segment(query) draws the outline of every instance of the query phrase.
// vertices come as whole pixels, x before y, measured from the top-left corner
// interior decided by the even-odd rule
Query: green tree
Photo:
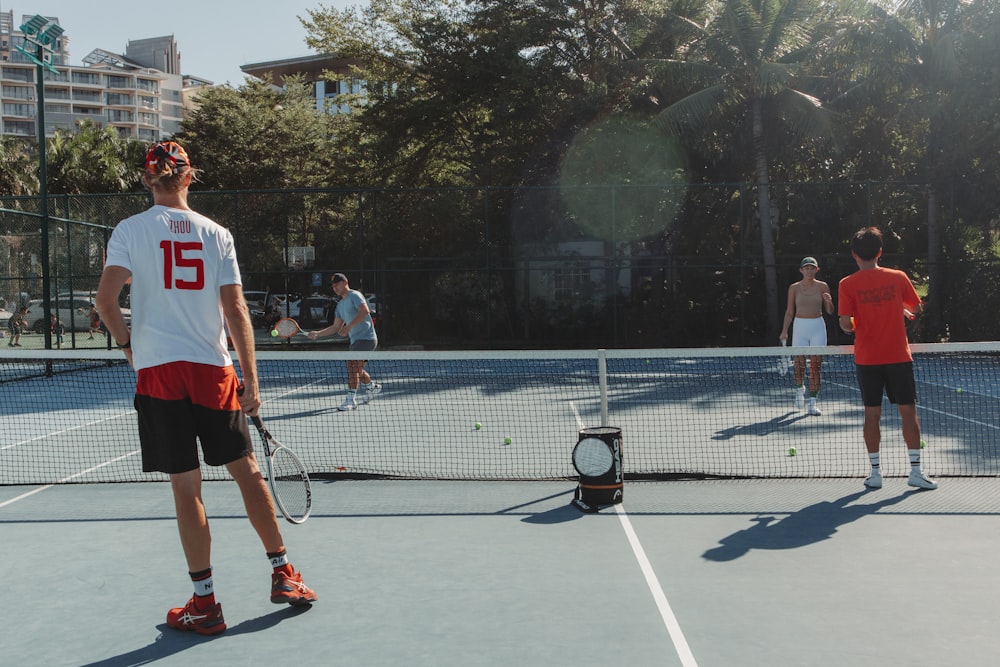
[[[249,78],[238,88],[223,86],[209,88],[199,95],[197,109],[182,124],[182,130],[176,137],[187,149],[194,165],[204,171],[198,189],[243,190],[326,186],[333,159],[328,150],[332,133],[331,120],[328,115],[317,111],[311,88],[300,79],[288,79],[283,90],[277,89],[268,82]]]
[[[959,0],[906,0],[892,5],[891,11],[875,5],[866,19],[847,24],[834,43],[838,48],[832,53],[844,55],[840,63],[851,67],[859,82],[857,89],[864,99],[877,98],[885,116],[883,129],[896,138],[894,156],[895,176],[912,177],[928,183],[926,203],[926,246],[929,295],[924,323],[925,334],[935,338],[946,333],[941,309],[949,289],[945,285],[946,269],[941,214],[944,203],[942,188],[964,170],[967,155],[955,106],[956,97],[971,90],[966,83],[972,64],[961,57],[972,26],[965,18],[972,4]],[[980,94],[970,111],[985,101]]]
[[[7,195],[24,195],[37,193],[38,189],[37,170],[37,160],[32,157],[32,152],[22,139],[12,137],[4,135],[0,137],[0,191]]]
[[[122,192],[138,189],[142,170],[143,145],[137,141],[122,138],[112,126],[102,127],[89,120],[78,124],[75,132],[70,133],[59,130],[46,142],[48,182],[48,189],[51,194],[75,194]]]
[[[686,50],[685,59],[660,62],[662,75],[672,77],[678,91],[688,88],[692,92],[663,109],[656,121],[672,133],[679,134],[696,129],[739,142],[741,136],[749,137],[749,162],[744,162],[741,171],[753,175],[764,270],[767,317],[767,340],[777,340],[779,318],[778,288],[772,210],[770,164],[779,138],[786,139],[787,132],[794,141],[831,139],[833,135],[832,115],[820,99],[809,91],[811,85],[809,65],[814,54],[813,31],[822,16],[819,3],[812,0],[724,0],[717,14]]]

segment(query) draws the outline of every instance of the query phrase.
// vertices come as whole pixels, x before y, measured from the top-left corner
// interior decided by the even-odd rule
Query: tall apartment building
[[[172,36],[129,41],[124,56],[97,48],[83,59],[84,66],[69,66],[69,39],[65,34],[56,40],[50,62],[59,74],[44,70],[45,134],[51,137],[57,129],[73,131],[79,121],[89,120],[99,125],[112,127],[123,137],[153,142],[178,132],[184,115],[186,85],[195,88],[212,82],[180,75],[180,54]],[[12,10],[0,13],[0,97],[3,106],[0,115],[0,134],[35,138],[37,129],[36,68],[14,45],[25,46],[24,35],[15,27]],[[18,26],[31,16],[26,14]],[[57,17],[46,17],[57,23]]]

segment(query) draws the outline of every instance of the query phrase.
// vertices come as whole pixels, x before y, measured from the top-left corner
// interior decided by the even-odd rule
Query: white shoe
[[[908,479],[908,485],[914,487],[925,489],[934,489],[938,488],[938,484],[929,478],[919,469],[912,469]]]
[[[822,412],[817,407],[815,398],[810,398],[808,403],[807,414],[815,416],[821,416]]]
[[[378,383],[372,382],[367,387],[367,395],[372,396],[378,394],[382,391],[382,385]]]
[[[344,411],[355,410],[358,406],[353,396],[348,396],[344,401],[338,408],[339,411]]]
[[[877,469],[873,469],[871,474],[864,482],[864,486],[871,489],[878,489],[882,487],[883,482],[881,472]]]
[[[795,392],[794,403],[796,409],[801,410],[805,407],[805,388],[804,386],[800,388],[798,387],[793,391]]]

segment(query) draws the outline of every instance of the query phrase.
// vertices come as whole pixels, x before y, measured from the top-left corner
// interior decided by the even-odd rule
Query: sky
[[[210,80],[217,84],[229,83],[238,87],[246,77],[239,67],[246,64],[313,55],[305,43],[306,32],[297,17],[308,18],[307,9],[317,10],[323,7],[340,9],[367,4],[365,0],[170,0],[166,2],[107,0],[0,0],[0,11],[13,13],[14,27],[21,25],[23,15],[40,14],[47,17],[57,17],[69,40],[70,64],[78,66],[95,47],[117,54],[124,53],[127,41],[173,35],[181,55],[182,73]]]

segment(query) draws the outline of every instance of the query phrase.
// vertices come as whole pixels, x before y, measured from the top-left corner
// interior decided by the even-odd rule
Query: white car
[[[78,296],[60,296],[50,302],[51,313],[56,314],[67,331],[89,331],[90,327],[89,309],[95,304],[91,298]],[[44,316],[44,302],[40,299],[34,299],[29,302],[25,320],[28,328],[37,333],[44,333],[48,325]],[[122,312],[126,325],[131,326],[131,310],[123,307]]]

